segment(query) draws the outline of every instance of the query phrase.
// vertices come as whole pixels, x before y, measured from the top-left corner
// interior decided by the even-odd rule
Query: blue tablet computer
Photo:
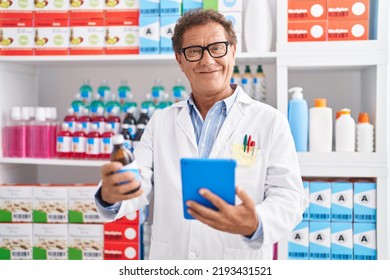
[[[236,161],[232,159],[218,159],[196,158],[181,158],[181,169],[182,187],[183,203],[184,217],[187,219],[194,219],[187,211],[186,201],[192,200],[210,208],[217,210],[215,206],[209,201],[204,198],[198,193],[201,188],[209,189],[212,192],[220,197],[228,203],[234,205],[235,203],[235,173]]]

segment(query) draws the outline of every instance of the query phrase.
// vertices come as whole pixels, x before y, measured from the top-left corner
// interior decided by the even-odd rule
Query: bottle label
[[[98,138],[87,138],[87,145],[86,154],[93,155],[99,155],[100,153],[100,144],[101,140]]]
[[[75,122],[64,122],[68,124],[69,131],[73,133],[75,132]]]
[[[124,142],[124,147],[132,152],[132,144],[130,140],[125,139]]]
[[[138,164],[137,163],[135,159],[134,161],[124,166],[119,170],[118,169],[117,173],[127,172],[131,172],[135,173],[135,179],[137,180],[141,180]]]
[[[110,124],[112,128],[114,133],[116,134],[120,134],[120,123],[118,122],[109,122],[109,124]]]
[[[72,140],[71,137],[67,136],[58,136],[57,139],[57,152],[59,152],[66,153],[71,151],[71,144]]]
[[[113,149],[112,140],[111,142],[111,137],[104,137],[103,139],[102,137],[101,144],[101,153],[104,154],[111,154],[111,153]]]
[[[80,122],[82,125],[82,127],[85,133],[89,133],[90,131],[91,123],[89,122]]]
[[[102,134],[105,132],[105,122],[92,122],[97,125],[98,129],[98,131],[101,135]]]
[[[73,137],[72,140],[72,152],[83,153],[87,152],[86,151],[86,138],[84,137]]]

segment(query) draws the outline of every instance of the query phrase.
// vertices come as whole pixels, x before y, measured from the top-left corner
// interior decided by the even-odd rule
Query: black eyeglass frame
[[[226,56],[226,55],[228,51],[228,46],[231,44],[227,41],[219,41],[221,42],[216,42],[208,45],[204,47],[199,45],[191,46],[184,48],[181,49],[180,52],[183,53],[187,61],[191,62],[195,62],[200,61],[203,57],[205,49],[206,50],[208,51],[209,55],[213,58],[220,58]],[[216,56],[212,55],[209,49],[211,45],[212,46],[216,44],[225,44],[226,48],[226,50],[224,54],[219,56]],[[203,49],[202,50],[200,58],[195,60],[188,59],[185,52],[187,49],[194,48],[194,47],[199,48]]]

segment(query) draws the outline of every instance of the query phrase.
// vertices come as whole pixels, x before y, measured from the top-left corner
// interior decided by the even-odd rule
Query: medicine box
[[[288,21],[310,21],[327,20],[327,0],[309,0],[311,1],[303,0],[288,0]]]
[[[123,242],[105,242],[104,245],[104,260],[139,260],[140,258],[140,252],[139,243]]]
[[[307,221],[303,221],[295,227],[293,231],[290,234],[288,241],[288,259],[309,259],[309,224]]]
[[[22,55],[33,55],[34,47],[34,32],[33,23],[32,19],[8,19],[0,20],[0,51],[2,55],[13,55],[17,56]]]
[[[376,223],[376,182],[354,182],[354,222],[369,222]]]
[[[330,221],[331,205],[331,183],[324,181],[310,181],[310,221]]]
[[[353,223],[354,231],[354,260],[376,260],[377,258],[376,230],[376,224],[372,223]]]
[[[33,187],[33,223],[68,223],[68,189],[66,186],[46,185],[41,185]]]
[[[160,54],[160,18],[157,16],[144,16],[141,14],[139,21],[140,50],[140,54]]]
[[[105,0],[93,0],[89,1],[81,0],[70,0],[70,19],[84,19],[103,20],[104,18],[104,14]]]
[[[74,19],[70,18],[70,55],[100,55],[104,54],[105,38],[105,34],[106,30],[103,23],[103,19],[96,20],[90,19]]]
[[[308,201],[309,201],[310,197],[309,188],[309,183],[310,185],[309,181],[305,181],[304,179],[303,184],[304,190],[304,194]],[[304,212],[302,217],[303,221],[308,221],[309,219],[309,214],[310,206],[308,205]]]
[[[139,225],[129,224],[124,224],[118,223],[114,222],[105,223],[104,226],[104,241],[106,242],[110,241],[117,242],[139,242],[140,240],[140,227]]]
[[[160,0],[140,0],[140,16],[159,16],[160,14]],[[166,0],[162,0],[164,1]]]
[[[49,19],[54,20],[65,19],[67,20],[69,16],[69,9],[70,1],[47,0],[34,0],[34,18],[35,20],[42,19]]]
[[[105,12],[105,17],[106,19],[111,18],[138,18],[140,13],[140,0],[106,0],[104,8]]]
[[[0,260],[32,260],[32,246],[33,242],[32,231],[32,223],[0,223]]]
[[[115,223],[124,224],[132,224],[136,225],[140,224],[141,220],[140,214],[140,210],[135,211],[127,215],[122,217],[122,218],[115,220]]]
[[[103,260],[103,246],[104,242],[103,231],[103,224],[96,225],[86,224],[69,224],[68,243],[68,252],[69,260]]]
[[[327,20],[319,20],[317,21],[288,21],[288,32],[287,34],[288,38],[288,42],[293,42],[316,41],[326,41],[327,37]]]
[[[353,234],[352,223],[344,222],[331,222],[331,259],[336,260],[353,260]]]
[[[36,0],[25,0],[21,1],[9,0],[3,0],[1,1],[0,2],[0,19],[12,19],[31,20],[33,19],[34,1]]]
[[[26,185],[0,185],[0,222],[8,222],[6,223],[15,222],[32,222],[32,186]]]
[[[309,259],[313,259],[320,260],[330,259],[331,253],[331,237],[330,222],[310,222],[309,225],[309,252]]]
[[[349,182],[333,181],[331,186],[332,190],[331,221],[347,221],[352,222],[353,218],[353,183]]]
[[[69,35],[70,37],[68,19],[35,19],[35,34],[34,38],[35,44],[35,49],[34,51],[35,55],[68,55],[69,49]]]
[[[33,260],[68,260],[68,224],[38,224],[33,224]]]
[[[178,20],[179,16],[174,15],[172,16],[161,16],[160,19],[160,53],[165,54],[174,53],[174,51],[172,45],[172,41],[171,39],[173,35],[176,22]]]
[[[164,0],[160,2],[160,16],[180,16],[182,13],[182,1],[180,0]]]
[[[369,26],[368,19],[364,19],[362,20],[328,20],[327,31],[327,37],[328,41],[335,41],[356,40],[368,40],[369,34]]]
[[[327,11],[328,19],[331,20],[349,19],[353,20],[368,19],[370,12],[370,0],[327,0]]]

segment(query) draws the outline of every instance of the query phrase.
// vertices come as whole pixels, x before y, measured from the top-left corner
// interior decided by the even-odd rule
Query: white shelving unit
[[[375,126],[376,152],[371,154],[348,154],[332,153],[328,154],[298,153],[303,177],[364,177],[375,178],[377,183],[377,242],[379,259],[390,259],[390,210],[389,173],[389,148],[390,118],[387,108],[390,108],[389,87],[390,75],[388,39],[390,35],[388,22],[389,4],[387,0],[379,0],[378,39],[370,41],[288,43],[286,39],[287,29],[287,0],[281,0],[270,5],[277,20],[277,38],[276,51],[268,53],[240,53],[235,61],[240,65],[251,64],[263,64],[267,78],[269,103],[287,115],[288,88],[294,86],[302,86],[310,107],[315,97],[327,97],[329,106],[337,110],[347,106],[352,109],[352,116],[356,119],[359,112],[367,110]],[[95,89],[100,79],[107,78],[111,86],[117,86],[122,77],[129,78],[129,83],[139,102],[149,89],[155,77],[161,77],[167,89],[172,86],[175,78],[179,77],[186,81],[175,61],[173,55],[134,55],[130,56],[106,56],[0,57],[0,111],[0,127],[12,106],[57,106],[60,118],[65,115],[66,108],[70,103],[82,80],[89,77]],[[53,182],[59,180],[70,180],[63,183],[76,183],[88,173],[92,174],[87,180],[98,180],[100,167],[105,161],[45,159],[24,159],[0,158],[0,183],[27,182]],[[287,258],[287,242],[280,242],[278,256],[282,259]],[[185,83],[188,89],[190,84]]]

